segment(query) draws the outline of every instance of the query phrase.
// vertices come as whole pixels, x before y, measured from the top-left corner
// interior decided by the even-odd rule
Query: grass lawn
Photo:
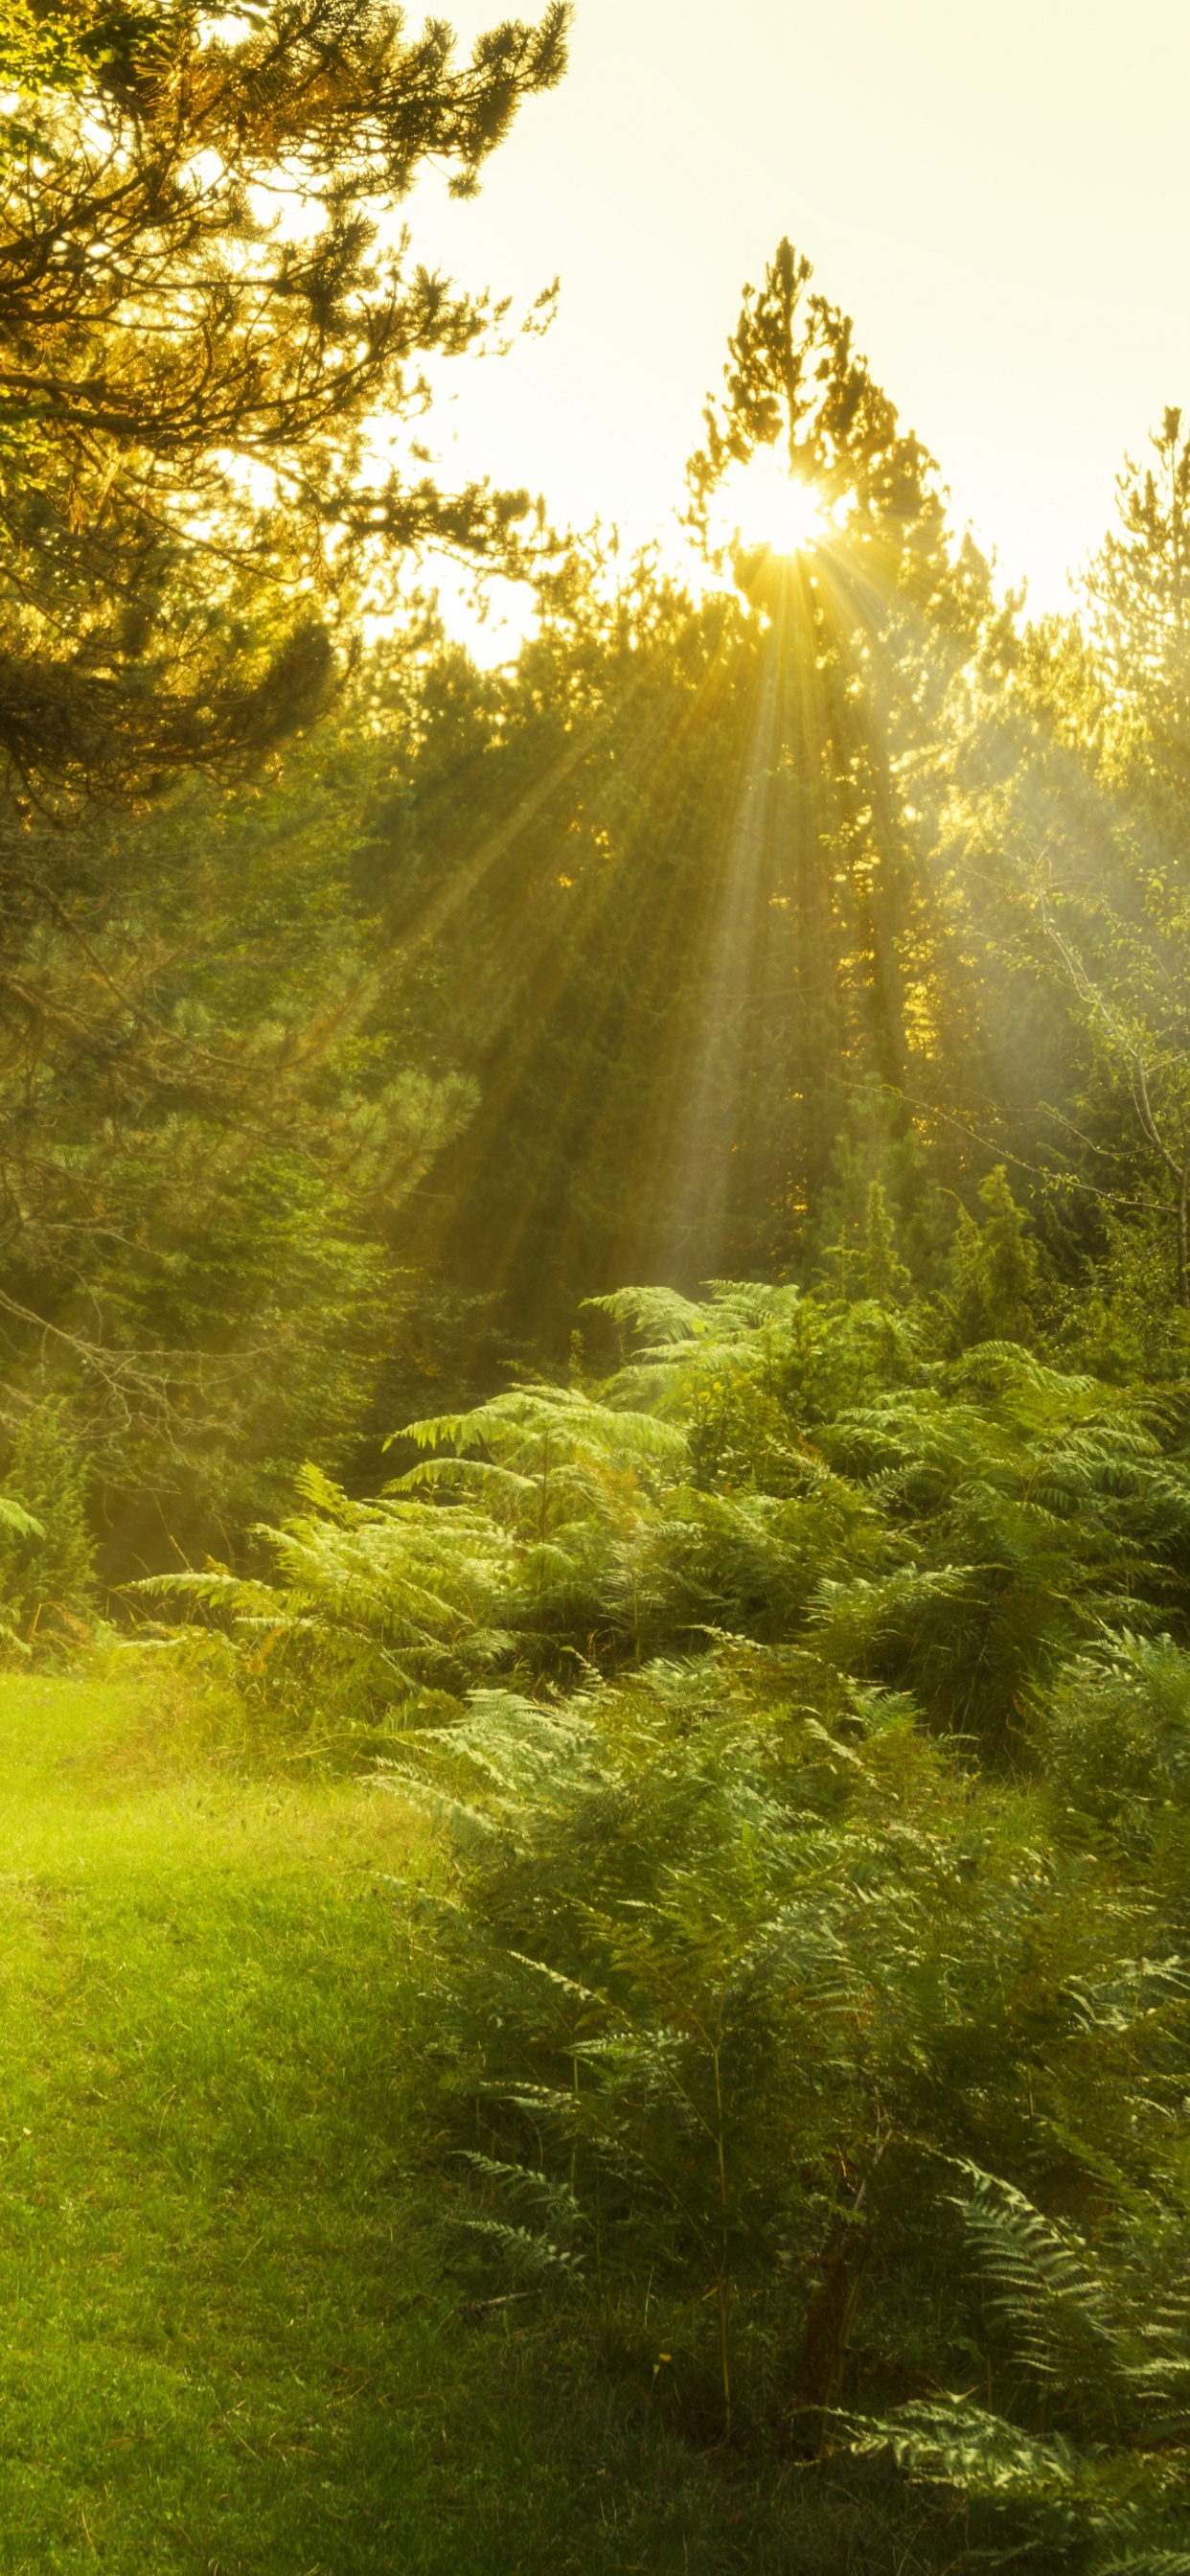
[[[418,2074],[401,2019],[409,1968],[389,1894],[392,1873],[417,1862],[400,1809],[360,1781],[293,1783],[231,1766],[170,1726],[153,1684],[32,1675],[0,1677],[2,2076],[0,2105],[0,2569],[276,2571],[276,2576],[473,2576],[647,2570],[649,2576],[767,2575],[854,2563],[847,2523],[799,2506],[787,2471],[758,2499],[747,2467],[706,2459],[647,2415],[640,2389],[577,2363],[564,2324],[521,2304],[477,2311],[440,2221],[444,2185],[419,2156],[410,2111]]]

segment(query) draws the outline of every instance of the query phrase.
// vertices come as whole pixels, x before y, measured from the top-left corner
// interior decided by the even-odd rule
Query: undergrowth
[[[368,1772],[437,1858],[391,1891],[407,1961],[420,2150],[444,2183],[443,2222],[490,2300],[540,2305],[560,2336],[693,2447],[814,2488],[877,2476],[950,2567],[1045,2563],[1087,2576],[1190,2568],[1190,2209],[1190,1960],[1184,1892],[1190,1855],[1190,1659],[1185,1640],[1190,1480],[1177,1392],[1113,1386],[1003,1341],[947,1358],[923,1313],[726,1286],[701,1307],[654,1289],[605,1302],[635,1346],[603,1384],[524,1384],[470,1412],[412,1426],[419,1459],[379,1500],[357,1503],[309,1470],[299,1518],[262,1536],[274,1569],[248,1581],[225,1567],[136,1587],[163,1657],[215,1661],[279,1748]],[[152,1627],[172,1595],[190,1623]]]
[[[359,1781],[245,1769],[234,1750],[228,1708],[127,1668],[121,1681],[43,1674],[0,1677],[0,1785],[7,1825],[1,1923],[4,2188],[0,2192],[0,2566],[19,2576],[51,2571],[217,2569],[221,2576],[361,2576],[398,2567],[412,2576],[537,2576],[645,2565],[658,2576],[795,2575],[902,2558],[907,2572],[936,2566],[882,2465],[809,2479],[794,2460],[692,2440],[684,2381],[669,2363],[646,2281],[561,2300],[494,2279],[483,2248],[455,2225],[421,2055],[420,1969],[396,1880],[442,1885],[438,1860],[406,1804]]]

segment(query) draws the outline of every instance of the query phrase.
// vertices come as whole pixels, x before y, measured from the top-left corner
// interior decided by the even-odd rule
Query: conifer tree
[[[914,433],[901,430],[896,409],[853,346],[853,321],[811,286],[812,264],[784,238],[766,269],[763,288],[745,287],[737,329],[729,341],[723,396],[708,398],[704,414],[706,442],[688,465],[691,525],[706,541],[713,499],[732,465],[747,464],[758,450],[780,448],[791,476],[812,486],[833,529],[845,539],[855,568],[869,567],[880,588],[909,586],[921,600],[936,602],[954,581],[945,502],[936,463]],[[749,564],[744,576],[765,585],[759,564]]]
[[[1149,767],[1182,800],[1190,789],[1190,439],[1179,408],[1170,406],[1151,440],[1152,461],[1141,468],[1128,459],[1117,483],[1118,522],[1089,569],[1087,587],[1096,644],[1118,704],[1128,705],[1140,719]]]
[[[1068,1211],[1091,1259],[1107,1252],[1117,1277],[1132,1233],[1137,1278],[1159,1266],[1169,1282],[1163,1297],[1190,1313],[1190,1077],[1187,959],[1190,949],[1184,854],[1190,774],[1190,632],[1186,597],[1190,444],[1172,407],[1153,441],[1154,464],[1142,470],[1128,462],[1118,484],[1118,520],[1088,571],[1082,618],[998,628],[945,709],[935,758],[938,867],[968,893],[975,973],[989,1037],[989,1090],[1006,1108],[1014,1148],[1063,1170]]]
[[[412,40],[388,0],[263,0],[229,21],[188,0],[74,0],[54,11],[8,3],[2,29],[17,108],[0,137],[0,758],[10,778],[39,790],[143,789],[180,770],[221,768],[259,753],[318,707],[364,565],[431,540],[506,564],[524,497],[476,486],[449,496],[424,471],[377,464],[364,435],[370,417],[407,422],[422,406],[422,359],[477,348],[491,328],[494,309],[414,265],[390,220],[427,160],[452,166],[456,193],[469,194],[524,98],[555,83],[564,66],[567,5],[551,0],[538,27],[506,21],[478,40],[465,66],[441,20]]]
[[[377,824],[377,875],[412,945],[432,936],[459,1056],[480,1082],[482,1109],[423,1201],[425,1255],[470,1296],[500,1297],[506,1329],[568,1337],[577,1300],[635,1273],[695,1287],[710,1275],[807,1272],[820,1248],[822,1198],[840,1132],[873,1090],[904,1140],[921,1114],[987,1093],[979,1005],[953,872],[944,880],[909,786],[936,755],[938,709],[989,615],[986,567],[949,537],[938,472],[855,353],[847,319],[810,293],[804,263],[785,246],[743,312],[703,446],[690,465],[692,520],[710,548],[723,478],[767,440],[819,482],[830,520],[821,545],[768,572],[736,555],[743,587],[719,586],[696,606],[653,566],[576,551],[544,590],[544,625],[515,675],[458,684],[448,731],[465,761],[452,779],[434,763]],[[945,1126],[947,1180],[966,1182],[962,1128]],[[855,1215],[861,1241],[867,1185],[865,1172]],[[453,846],[468,851],[450,892]]]
[[[1038,1256],[1027,1230],[1028,1221],[1014,1200],[1004,1166],[1000,1164],[980,1184],[979,1199],[988,1214],[981,1225],[962,1208],[951,1256],[955,1330],[961,1348],[985,1341],[1030,1341],[1033,1330],[1031,1298],[1036,1283]]]
[[[712,510],[732,471],[770,449],[818,503],[819,532],[794,556],[731,549],[736,581],[767,621],[736,832],[758,856],[745,879],[737,858],[722,865],[722,939],[748,951],[737,999],[747,1080],[736,1103],[724,1103],[716,1150],[732,1173],[731,1190],[783,1214],[771,1234],[791,1252],[822,1189],[846,1098],[871,1079],[893,1094],[932,1087],[925,1056],[962,1067],[970,1056],[944,912],[920,858],[915,815],[901,780],[922,761],[922,716],[977,636],[990,608],[986,567],[973,548],[952,539],[938,467],[855,350],[851,320],[812,287],[810,263],[783,240],[759,290],[747,287],[718,397],[707,402],[705,443],[688,464],[692,525],[711,543]]]
[[[362,1317],[389,1276],[388,1211],[454,1127],[471,1095],[465,1082],[426,1075],[385,1039],[347,1063],[375,989],[343,887],[371,775],[365,756],[312,873],[307,848],[326,808],[317,753],[287,801],[217,808],[177,789],[238,777],[310,724],[352,666],[362,586],[377,603],[400,556],[429,543],[509,567],[525,495],[439,489],[410,436],[424,399],[423,362],[489,343],[503,311],[418,267],[394,221],[419,169],[444,164],[467,196],[526,98],[551,87],[565,66],[566,0],[550,0],[537,26],[503,21],[461,62],[441,20],[414,37],[388,0],[259,0],[227,18],[189,0],[0,0],[0,766],[0,1299],[4,1376],[17,1382],[39,1352],[114,1484],[121,1521],[131,1480],[159,1541],[184,1481],[200,1491],[199,1528],[215,1504],[242,1522],[312,1446],[337,1465],[370,1383]],[[388,649],[389,701],[401,699],[402,626]],[[364,687],[345,723],[375,735],[376,711]],[[405,439],[400,463],[376,447],[376,414]],[[294,919],[322,867],[314,923]]]

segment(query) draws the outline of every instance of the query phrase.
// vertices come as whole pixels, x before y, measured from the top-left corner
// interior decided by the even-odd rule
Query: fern
[[[315,1670],[321,1639],[326,1671],[383,1707],[432,1687],[459,1696],[483,1674],[558,1684],[696,1645],[700,1633],[726,1632],[774,1645],[803,1638],[853,1679],[913,1693],[936,1724],[1002,1747],[1030,1727],[1035,1705],[1064,1660],[1118,1632],[1166,1622],[1185,1590],[1190,1484],[1159,1411],[1006,1345],[989,1345],[945,1371],[875,1306],[831,1307],[788,1290],[727,1285],[698,1308],[663,1291],[628,1292],[605,1302],[616,1321],[657,1336],[602,1389],[516,1386],[474,1410],[415,1422],[406,1434],[424,1453],[382,1498],[360,1506],[308,1469],[301,1516],[260,1534],[276,1565],[272,1615],[256,1589],[240,1596],[170,1577],[175,1597],[230,1621],[249,1655]]]
[[[447,2125],[492,2160],[564,2185],[599,2236],[602,2279],[653,2277],[656,2297],[695,2300],[715,2350],[722,2410],[731,2413],[761,2312],[784,2378],[812,2409],[837,2393],[857,2302],[894,2303],[886,2330],[895,2347],[960,2225],[984,2287],[963,2332],[1042,2402],[1066,2407],[1061,2437],[1076,2446],[1125,2409],[1150,2444],[1180,2404],[1176,2304],[1155,2297],[1162,2256],[1143,2264],[1166,2222],[1151,2191],[1186,2018],[1186,1977],[1156,1949],[1144,1904],[1103,1900],[1079,1855],[1058,1859],[994,1832],[967,1868],[968,1791],[924,1740],[904,1699],[851,1689],[813,1653],[722,1644],[700,1659],[662,1664],[550,1705],[488,1689],[450,1726],[414,1730],[382,1778],[437,1816],[455,1855],[451,1902],[415,1908],[427,1963],[427,2006]],[[1046,2220],[1020,2186],[987,2181],[990,2143],[1011,2161],[1048,2151],[1140,2211],[1136,2239],[1091,2246],[1066,2219]],[[1123,2069],[1155,2099],[1122,2138],[1117,2115]],[[814,2302],[839,2278],[826,2346]],[[1025,2415],[1022,2438],[1051,2438]]]

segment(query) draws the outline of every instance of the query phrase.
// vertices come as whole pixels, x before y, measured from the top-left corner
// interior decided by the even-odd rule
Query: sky
[[[446,368],[429,435],[450,476],[479,472],[544,493],[556,519],[617,521],[629,540],[675,535],[686,458],[699,441],[702,401],[719,377],[745,280],[756,282],[783,233],[813,260],[816,287],[850,313],[876,377],[941,464],[957,524],[969,524],[1038,610],[1070,604],[1067,578],[1102,541],[1124,452],[1139,457],[1166,404],[1190,405],[1190,158],[1184,132],[1190,85],[1190,0],[664,0],[577,0],[570,70],[559,90],[526,106],[472,203],[450,202],[436,175],[421,181],[407,207],[415,254],[473,287],[486,283],[526,305],[558,273],[559,317],[544,341],[518,340],[508,358]],[[502,13],[469,0],[450,13],[463,41]]]

